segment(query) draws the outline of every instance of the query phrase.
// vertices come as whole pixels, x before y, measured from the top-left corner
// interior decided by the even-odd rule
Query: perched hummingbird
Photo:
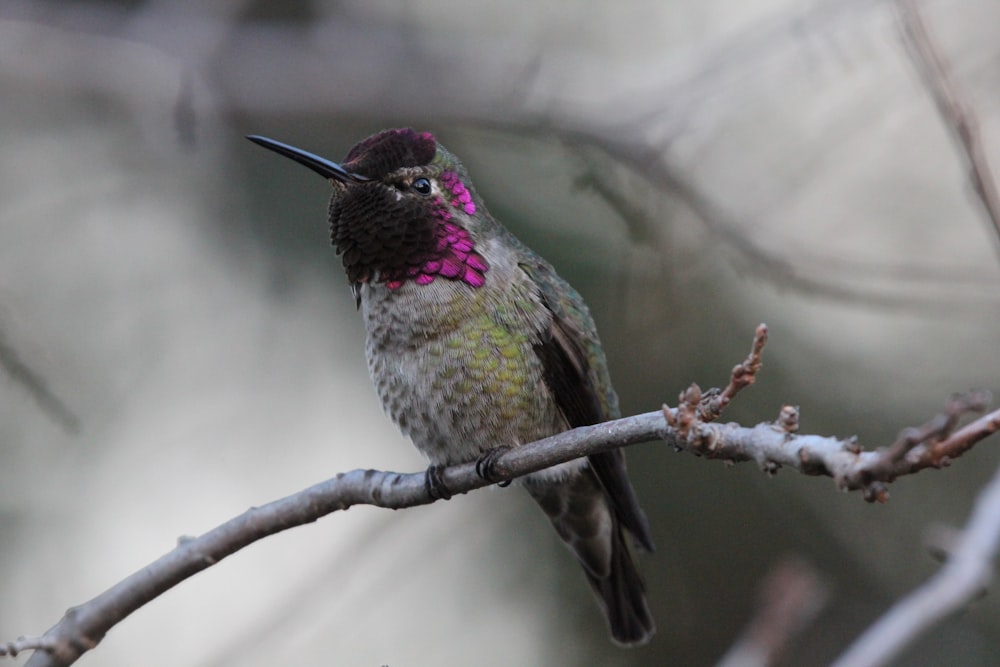
[[[576,427],[602,422],[620,415],[595,325],[582,298],[553,268],[490,215],[461,162],[426,132],[395,128],[373,135],[351,148],[341,165],[271,139],[253,135],[250,140],[306,166],[328,179],[333,188],[329,208],[332,242],[341,258],[366,329],[366,356],[370,374],[385,411],[430,461],[428,481],[436,467],[487,459],[489,453],[530,442]],[[644,585],[624,533],[629,532],[640,547],[653,551],[651,531],[626,472],[624,454],[618,450],[562,464],[527,476],[520,482],[548,515],[560,537],[579,560],[604,609],[613,639],[624,646],[646,643],[656,630],[645,600]]]

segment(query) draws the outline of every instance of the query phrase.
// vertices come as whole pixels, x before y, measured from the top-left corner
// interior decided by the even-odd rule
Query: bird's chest
[[[387,413],[432,463],[452,463],[470,460],[497,446],[512,446],[557,432],[561,418],[543,379],[541,363],[534,349],[539,337],[538,306],[527,293],[512,292],[503,296],[456,291],[469,288],[444,284],[440,293],[406,293],[407,286],[392,292],[371,288],[363,308],[367,332],[366,357],[376,391]],[[414,291],[432,286],[412,286]]]

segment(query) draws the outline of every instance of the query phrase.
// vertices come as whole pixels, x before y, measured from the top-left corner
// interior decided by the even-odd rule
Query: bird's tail
[[[648,642],[655,632],[655,625],[646,603],[644,582],[634,561],[631,550],[624,540],[621,528],[616,522],[613,541],[611,567],[609,575],[605,577],[597,576],[584,567],[585,573],[591,586],[603,604],[613,641],[625,646],[641,645]]]
[[[647,606],[644,583],[635,562],[632,550],[626,542],[623,529],[597,477],[589,467],[580,467],[567,478],[557,481],[541,478],[527,478],[525,486],[549,517],[563,541],[581,563],[588,580],[604,609],[614,642],[627,646],[640,645],[648,642],[655,632],[655,625]]]

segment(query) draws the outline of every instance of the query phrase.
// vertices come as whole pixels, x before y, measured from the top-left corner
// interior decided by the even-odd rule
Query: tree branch
[[[904,43],[917,70],[934,101],[943,122],[950,128],[966,160],[973,187],[993,228],[995,249],[1000,253],[1000,196],[982,144],[977,120],[971,108],[964,100],[957,86],[952,80],[947,66],[935,45],[922,19],[916,0],[897,0],[898,15]]]
[[[825,606],[829,596],[829,588],[820,575],[812,566],[796,558],[785,558],[769,572],[759,587],[757,610],[742,634],[726,654],[721,658],[715,667],[765,667],[776,663],[782,658],[793,638],[811,623]]]
[[[845,490],[863,489],[866,500],[887,500],[885,486],[898,477],[932,467],[940,467],[1000,428],[1000,409],[955,431],[959,415],[983,407],[989,394],[975,393],[951,401],[944,417],[938,417],[916,432],[920,437],[906,437],[905,452],[897,445],[875,451],[862,452],[856,440],[797,434],[798,409],[785,406],[776,422],[747,426],[710,423],[730,399],[755,380],[768,330],[763,324],[757,329],[750,356],[734,368],[727,389],[702,393],[695,384],[683,393],[680,406],[575,429],[498,454],[492,471],[500,482],[519,477],[563,462],[650,440],[662,440],[679,451],[735,462],[756,461],[765,472],[774,473],[784,465],[806,474],[831,476]],[[0,655],[35,649],[27,667],[65,667],[96,646],[111,628],[140,607],[196,573],[264,537],[314,521],[333,512],[364,504],[395,509],[427,504],[437,500],[427,491],[425,473],[405,474],[371,470],[353,470],[258,508],[253,508],[198,537],[182,538],[176,548],[86,603],[72,609],[40,638],[12,642],[0,648]],[[439,479],[452,494],[461,494],[489,485],[477,474],[475,461],[441,469]]]
[[[930,580],[894,605],[888,612],[857,639],[835,663],[832,667],[875,667],[887,664],[926,629],[967,604],[989,584],[993,575],[993,563],[1000,547],[1000,470],[979,496],[965,531],[957,539],[945,566]]]
[[[26,389],[46,415],[63,428],[67,433],[74,434],[78,432],[80,424],[79,419],[74,413],[51,389],[44,377],[30,367],[20,356],[5,335],[4,331],[0,328],[0,367],[16,382]]]
[[[856,438],[841,439],[823,436],[798,434],[799,408],[785,405],[775,422],[746,427],[733,423],[719,425],[706,423],[697,416],[702,398],[696,384],[681,395],[681,405],[675,409],[664,408],[664,416],[673,429],[665,440],[677,448],[699,455],[733,462],[756,461],[765,472],[776,473],[781,467],[789,467],[807,475],[820,475],[832,477],[840,489],[846,491],[861,490],[866,501],[888,501],[887,485],[901,476],[913,474],[925,469],[946,467],[976,443],[1000,429],[1000,410],[996,410],[952,432],[944,427],[933,429],[926,425],[917,429],[906,429],[900,439],[909,442],[906,451],[901,452],[899,444],[873,451],[863,451]],[[954,426],[956,420],[951,413],[980,411],[990,397],[989,392],[979,391],[951,398],[943,413],[928,423]],[[921,433],[922,437],[911,442],[913,433]]]

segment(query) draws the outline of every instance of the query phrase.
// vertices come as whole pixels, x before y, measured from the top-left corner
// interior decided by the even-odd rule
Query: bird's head
[[[459,281],[472,287],[482,287],[490,264],[477,250],[477,245],[490,231],[491,220],[458,158],[441,146],[430,133],[405,128],[384,131],[366,138],[351,149],[340,164],[276,141],[255,135],[247,137],[252,141],[304,165],[328,179],[334,187],[329,209],[332,242],[342,258],[349,281],[355,285],[368,282],[382,282],[390,289],[397,289],[408,281],[426,285],[438,279]]]

